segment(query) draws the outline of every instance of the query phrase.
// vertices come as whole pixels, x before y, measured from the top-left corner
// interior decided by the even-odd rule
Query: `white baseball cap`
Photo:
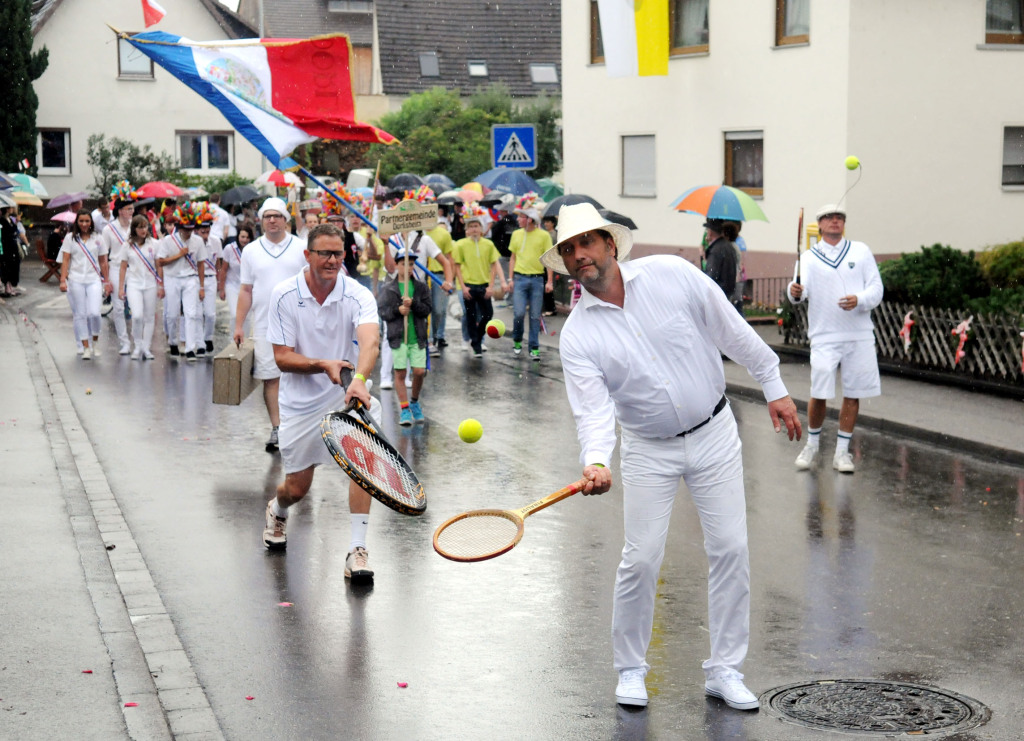
[[[276,197],[268,197],[263,203],[258,211],[259,218],[262,219],[267,211],[272,211],[277,212],[283,215],[286,220],[290,222],[291,216],[287,205],[283,199]]]

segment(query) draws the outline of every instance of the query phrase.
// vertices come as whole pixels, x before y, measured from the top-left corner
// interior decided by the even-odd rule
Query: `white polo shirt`
[[[291,347],[301,354],[310,358],[346,360],[355,367],[359,352],[356,330],[359,325],[368,324],[378,327],[379,319],[377,305],[372,293],[355,280],[339,274],[335,287],[322,306],[315,300],[307,284],[304,270],[277,284],[270,299],[269,326],[266,337],[273,344]],[[281,377],[279,403],[282,416],[307,414],[329,404],[338,391],[326,374],[300,374],[284,372]],[[250,252],[248,246],[243,253],[243,258]]]
[[[205,268],[205,277],[216,277],[216,261],[220,259],[223,247],[221,241],[218,237],[211,233],[209,239],[204,242],[205,249],[207,254],[204,262]],[[197,235],[196,236],[202,241],[202,238]]]
[[[122,227],[117,219],[115,219],[107,223],[102,233],[102,237],[107,247],[108,253],[108,258],[112,266],[119,266],[123,258],[124,250],[127,245],[127,241],[130,235],[130,227]]]
[[[173,278],[198,276],[197,268],[207,255],[202,240],[193,233],[187,242],[189,254],[163,266],[163,276]],[[186,243],[182,236],[183,232],[179,230],[161,239],[157,254],[158,258],[167,258],[179,253]]]
[[[148,237],[144,245],[140,247],[136,245],[127,244],[122,254],[122,263],[127,263],[128,267],[125,278],[127,287],[139,288],[144,290],[157,288],[156,278],[153,272],[156,268],[156,256],[160,245],[153,237]],[[117,270],[111,272],[119,277],[120,264],[117,264]]]
[[[250,311],[252,318],[253,335],[258,338],[267,338],[268,312],[272,292],[278,283],[299,273],[307,264],[305,256],[306,242],[291,235],[287,235],[282,242],[276,244],[268,240],[265,236],[247,245],[242,254],[241,269],[241,285],[252,285],[252,305]]]
[[[68,280],[84,284],[101,282],[100,275],[93,266],[99,267],[99,258],[107,253],[107,246],[100,237],[94,234],[84,240],[78,239],[70,232],[65,237],[62,244],[61,253],[70,255],[71,259],[68,274]],[[88,256],[83,250],[83,246],[88,249]]]
[[[237,241],[228,244],[222,248],[220,255],[220,260],[227,266],[227,270],[225,278],[225,285],[237,289],[240,285],[240,274],[241,256],[243,249],[239,246]]]

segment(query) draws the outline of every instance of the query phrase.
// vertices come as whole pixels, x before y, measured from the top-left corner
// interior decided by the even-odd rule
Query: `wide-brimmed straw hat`
[[[632,247],[633,241],[631,231],[625,226],[611,222],[601,216],[597,209],[590,202],[564,206],[558,211],[557,243],[540,257],[543,266],[563,275],[568,275],[564,261],[558,250],[561,244],[585,232],[603,230],[611,235],[617,248],[617,260],[622,261],[627,257]]]

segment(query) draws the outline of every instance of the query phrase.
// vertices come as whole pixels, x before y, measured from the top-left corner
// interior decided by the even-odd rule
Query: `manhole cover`
[[[942,689],[909,683],[869,680],[835,679],[792,684],[767,691],[760,696],[762,707],[790,722],[813,728],[874,736],[923,736],[938,737],[976,727],[986,722],[990,716],[988,708],[976,700]]]

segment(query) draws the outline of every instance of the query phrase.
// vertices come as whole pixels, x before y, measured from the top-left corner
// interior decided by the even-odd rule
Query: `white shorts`
[[[811,398],[830,399],[835,398],[836,376],[837,369],[841,369],[842,391],[844,398],[859,399],[881,395],[880,379],[875,345],[872,339],[853,341],[812,343],[811,352]]]
[[[280,378],[281,372],[276,363],[274,356],[273,345],[266,339],[257,337],[253,337],[254,347],[254,357],[253,378],[260,380],[270,380]]]
[[[303,415],[290,415],[282,414],[279,430],[279,445],[285,474],[295,473],[317,465],[337,465],[323,439],[320,426],[321,420],[328,412],[344,408],[345,389],[339,386],[338,400],[336,404]],[[371,418],[378,427],[381,425],[381,403],[372,396],[369,411]]]

